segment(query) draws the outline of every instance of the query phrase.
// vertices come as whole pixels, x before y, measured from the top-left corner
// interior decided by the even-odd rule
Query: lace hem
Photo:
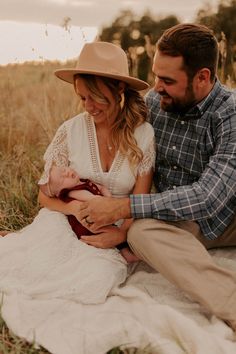
[[[53,164],[57,166],[68,166],[69,158],[69,154],[67,142],[67,133],[65,124],[63,124],[57,131],[57,132],[51,143],[48,147],[44,155],[45,164],[44,169],[44,171],[38,183],[39,184],[44,184],[48,182],[50,169]]]

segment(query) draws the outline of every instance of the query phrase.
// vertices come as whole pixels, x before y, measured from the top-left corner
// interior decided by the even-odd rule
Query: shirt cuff
[[[151,194],[143,194],[137,195],[139,194],[135,195],[130,195],[130,204],[132,217],[136,219],[147,218],[152,218],[152,199]]]

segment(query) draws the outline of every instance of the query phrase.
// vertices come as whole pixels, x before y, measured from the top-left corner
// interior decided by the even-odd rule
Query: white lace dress
[[[21,294],[32,299],[44,300],[52,298],[65,299],[83,303],[103,303],[113,288],[125,281],[127,274],[127,263],[116,248],[112,249],[98,249],[83,243],[76,238],[64,214],[43,208],[39,212],[33,222],[19,232],[10,234],[6,237],[0,239],[0,292],[7,295],[14,294]],[[45,153],[45,171],[39,183],[47,182],[50,166],[54,163],[59,166],[70,166],[76,170],[82,178],[88,178],[97,183],[106,185],[115,197],[123,197],[131,193],[137,175],[148,172],[154,164],[155,154],[153,129],[149,123],[145,123],[136,129],[135,135],[138,145],[144,153],[144,158],[134,173],[130,169],[127,158],[118,152],[109,171],[103,173],[99,156],[95,127],[91,117],[84,113],[65,122],[58,130],[52,142]]]

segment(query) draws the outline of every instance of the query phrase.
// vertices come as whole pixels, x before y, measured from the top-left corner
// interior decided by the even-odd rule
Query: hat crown
[[[144,81],[133,77],[129,75],[128,59],[124,50],[120,47],[111,43],[98,41],[99,42],[86,43],[83,47],[80,53],[77,63],[76,68],[71,68],[59,69],[54,72],[57,77],[69,83],[74,84],[75,75],[80,74],[87,74],[110,78],[125,82],[132,88],[138,90],[142,90],[148,88],[149,85]]]
[[[83,48],[79,56],[76,68],[80,70],[86,71],[97,72],[101,72],[109,74],[129,76],[129,71],[127,58],[125,52],[119,47],[111,43],[103,42],[94,42],[92,43],[86,43]]]

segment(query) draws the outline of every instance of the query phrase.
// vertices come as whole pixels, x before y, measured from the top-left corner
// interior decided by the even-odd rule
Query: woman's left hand
[[[118,227],[114,226],[107,226],[102,228],[97,231],[98,233],[94,235],[85,236],[81,236],[80,240],[88,244],[98,248],[104,248],[104,249],[108,248],[112,248],[125,241],[126,241],[126,232]]]

